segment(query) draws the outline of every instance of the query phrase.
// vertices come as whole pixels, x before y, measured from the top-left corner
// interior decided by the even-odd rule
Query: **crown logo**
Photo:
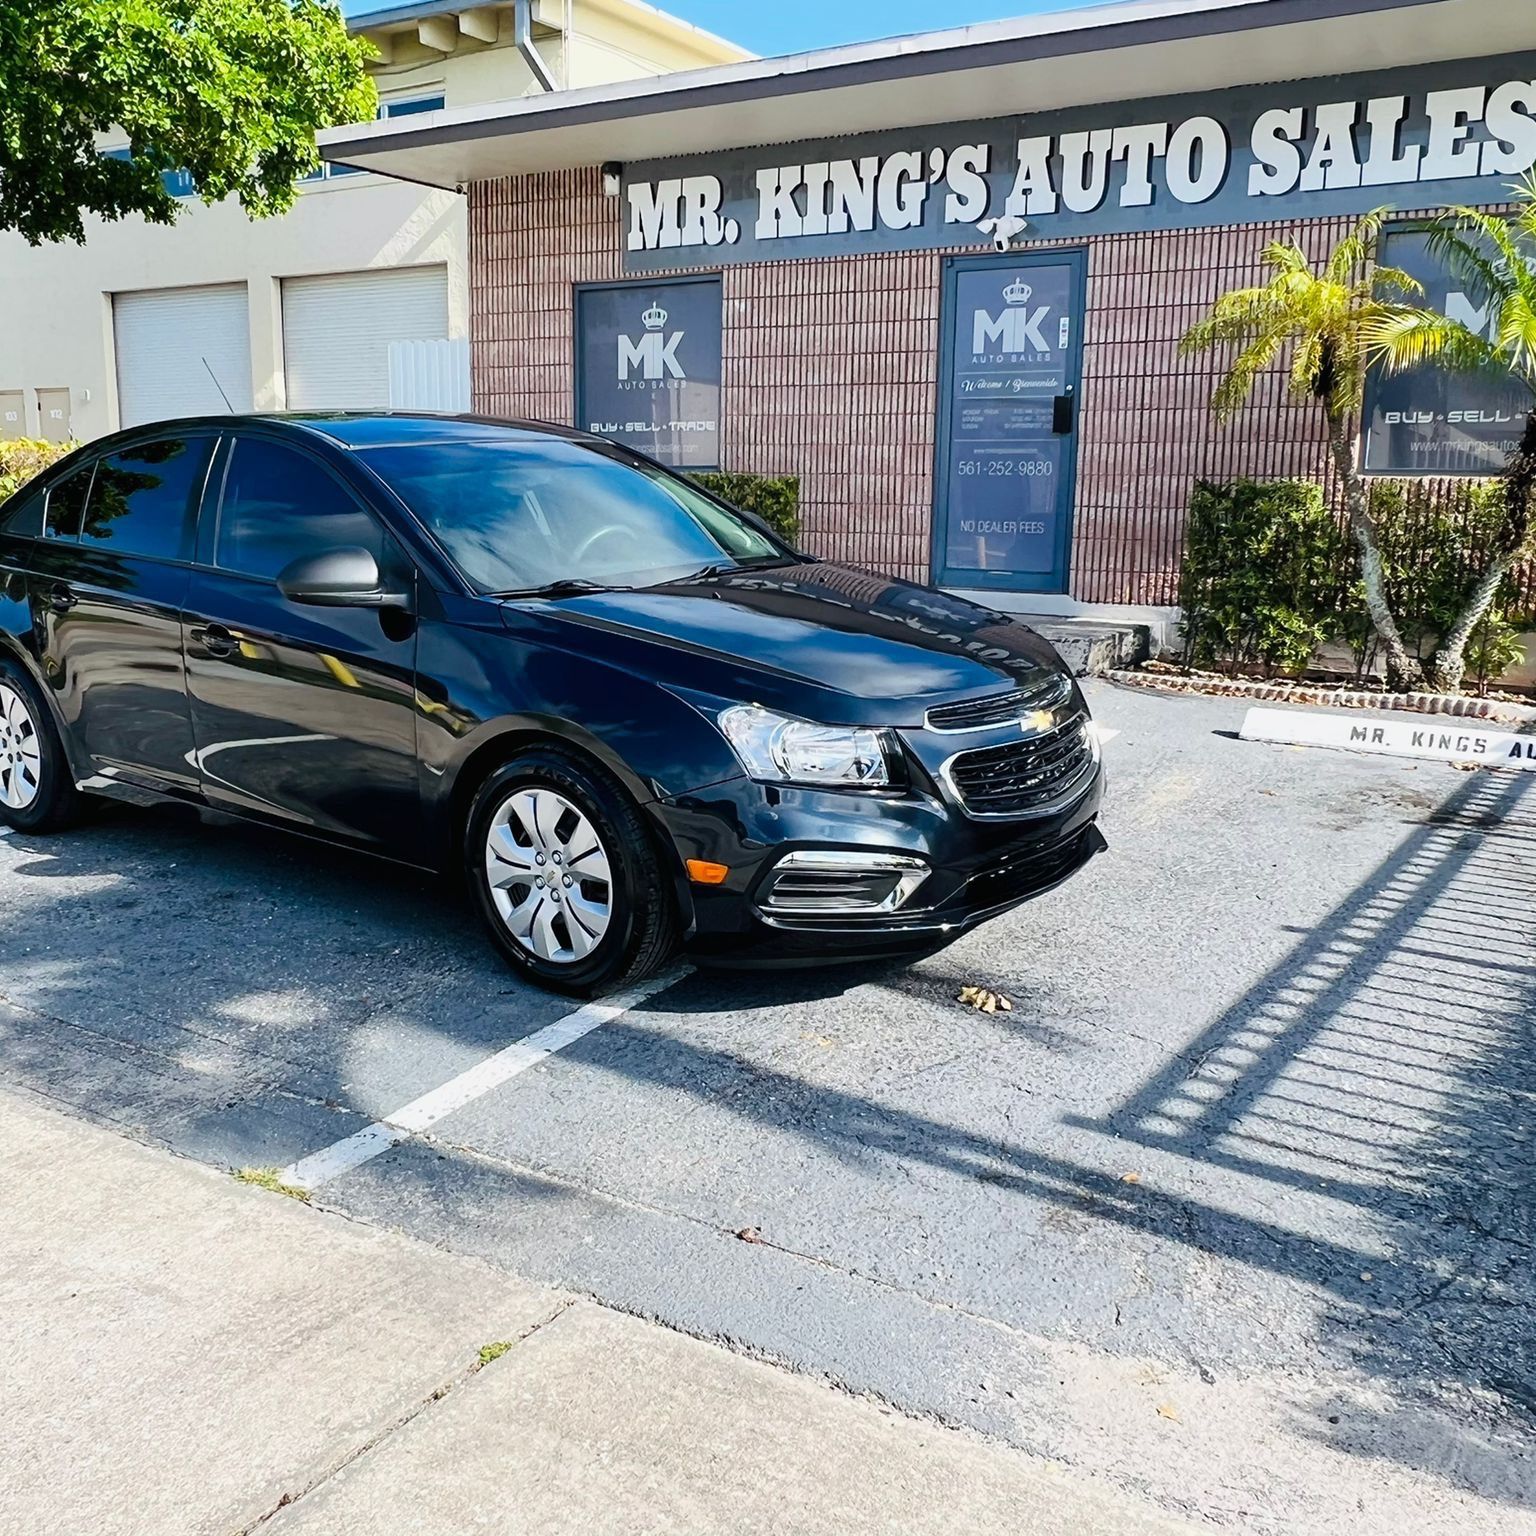
[[[1019,280],[1017,280],[1003,289],[1003,297],[1008,305],[1017,305],[1027,303],[1032,296],[1032,287]]]
[[[647,330],[660,330],[666,323],[668,316],[667,312],[658,305],[653,305],[641,315],[643,323]]]

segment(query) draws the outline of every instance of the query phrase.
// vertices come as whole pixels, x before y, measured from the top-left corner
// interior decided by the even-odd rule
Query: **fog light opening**
[[[905,905],[931,872],[925,861],[914,856],[854,850],[796,850],[785,855],[771,871],[758,903],[764,912],[771,914],[855,916],[896,912]]]

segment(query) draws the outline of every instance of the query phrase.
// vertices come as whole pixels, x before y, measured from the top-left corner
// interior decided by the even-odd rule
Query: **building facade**
[[[1041,612],[1173,605],[1184,513],[1197,478],[1332,474],[1317,412],[1269,374],[1233,421],[1218,424],[1208,408],[1219,360],[1180,355],[1179,338],[1224,290],[1262,280],[1264,247],[1291,237],[1319,257],[1368,209],[1391,208],[1387,258],[1423,275],[1430,299],[1474,316],[1475,303],[1426,261],[1422,216],[1447,203],[1497,204],[1536,157],[1536,8],[1513,0],[1156,0],[685,73],[659,81],[336,132],[325,153],[468,191],[474,400],[478,410],[594,426],[679,465],[800,476],[805,543],[814,553]],[[1496,471],[1522,409],[1510,396],[1427,375],[1374,390],[1358,448],[1368,471],[1434,478]]]
[[[391,347],[395,346],[395,395],[415,381],[409,369],[425,343],[435,403],[453,403],[451,385],[468,400],[469,264],[465,198],[456,190],[429,187],[329,164],[304,184],[294,209],[282,218],[250,221],[233,201],[207,207],[183,186],[184,209],[175,226],[90,221],[86,243],[31,247],[17,235],[0,234],[0,290],[13,296],[0,337],[0,435],[84,439],[146,420],[203,412],[389,406]],[[744,51],[635,0],[497,0],[468,11],[421,3],[355,14],[352,25],[374,44],[381,121],[397,122],[467,105],[586,88],[748,57]],[[518,10],[525,11],[527,32],[519,47]],[[112,154],[121,142],[107,135],[101,148]]]

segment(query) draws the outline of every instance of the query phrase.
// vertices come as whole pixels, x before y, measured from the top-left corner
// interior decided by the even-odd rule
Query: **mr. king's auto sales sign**
[[[1519,55],[1050,112],[982,123],[901,129],[837,140],[741,149],[682,159],[634,163],[625,167],[623,253],[626,271],[641,273],[730,262],[1007,242],[1015,236],[1031,239],[1358,213],[1380,206],[1412,209],[1503,200],[1508,183],[1536,164],[1536,55]]]

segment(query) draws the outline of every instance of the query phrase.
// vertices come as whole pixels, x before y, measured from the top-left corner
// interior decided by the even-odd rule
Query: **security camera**
[[[1027,227],[1027,221],[1016,215],[1007,214],[999,217],[984,219],[978,222],[977,229],[984,234],[990,234],[995,248],[1000,252],[1007,252],[1015,240]]]

